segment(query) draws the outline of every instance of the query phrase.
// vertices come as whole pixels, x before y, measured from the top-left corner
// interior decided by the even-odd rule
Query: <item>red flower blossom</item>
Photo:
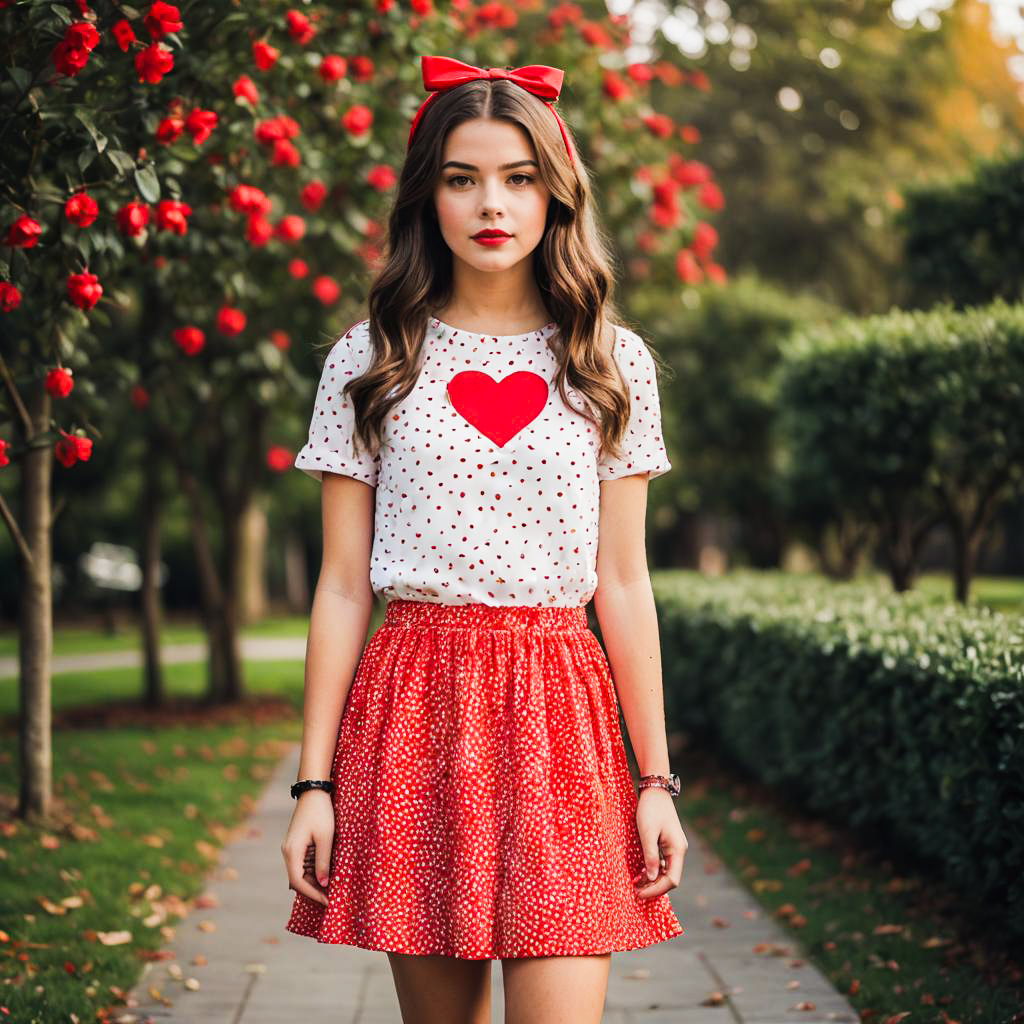
[[[153,4],[144,18],[144,23],[152,39],[157,40],[170,33],[175,33],[181,31],[183,27],[180,17],[179,9],[175,6],[159,0]]]
[[[72,371],[60,367],[49,370],[44,381],[45,390],[54,398],[65,398],[73,389]]]
[[[266,459],[269,468],[277,472],[281,472],[291,468],[294,458],[294,453],[289,449],[283,446],[276,445],[270,447],[267,452]]]
[[[371,81],[375,72],[375,65],[371,58],[364,56],[358,56],[351,58],[351,68],[354,80],[361,83],[365,83]]]
[[[243,99],[255,106],[259,103],[260,95],[258,88],[251,78],[246,75],[241,75],[236,80],[233,86],[233,93],[235,97]]]
[[[642,63],[637,62],[627,65],[626,72],[630,79],[639,84],[646,84],[653,80],[654,74],[652,69],[649,65]]]
[[[687,284],[698,284],[703,280],[704,274],[690,250],[685,248],[678,251],[676,259],[676,269],[678,277]]]
[[[290,260],[287,265],[288,271],[294,279],[301,279],[308,275],[309,269],[307,261],[297,257]]]
[[[312,285],[312,291],[315,297],[325,306],[336,302],[341,293],[340,288],[334,279],[326,275],[322,275],[315,278]]]
[[[344,77],[347,71],[348,63],[345,57],[336,55],[328,55],[323,57],[318,67],[318,73],[323,80],[328,83],[337,81]]]
[[[373,124],[374,117],[372,109],[364,105],[354,105],[342,116],[341,121],[345,129],[352,135],[358,136],[366,133]]]
[[[257,68],[262,71],[268,71],[275,65],[280,55],[280,51],[269,44],[262,41],[255,41],[252,46],[252,56]]]
[[[150,402],[150,395],[146,388],[137,384],[131,389],[130,396],[131,403],[135,409],[140,410],[145,409]]]
[[[174,143],[180,136],[185,126],[185,122],[183,118],[176,116],[169,116],[162,119],[158,127],[156,135],[157,142],[162,145],[168,145]]]
[[[234,187],[229,194],[229,200],[233,209],[249,215],[270,213],[271,201],[262,190],[256,187],[242,184]]]
[[[0,467],[8,466],[10,462],[7,451],[9,444],[6,440],[0,438]]]
[[[0,284],[0,311],[7,313],[11,312],[17,308],[21,303],[22,295],[18,288],[10,282],[2,281]]]
[[[87,271],[77,274],[73,273],[68,276],[67,283],[67,292],[69,300],[78,308],[87,311],[96,305],[103,293],[102,287],[97,276]]]
[[[62,40],[54,48],[52,58],[56,71],[68,77],[76,76],[86,65],[90,54],[100,40],[100,36],[94,25],[89,22],[79,22],[69,25]]]
[[[193,141],[198,147],[208,139],[218,122],[217,114],[213,111],[194,108],[188,115],[185,121],[185,129],[192,137]]]
[[[164,76],[173,69],[174,63],[172,52],[155,41],[136,54],[134,62],[139,81],[149,84],[158,84]]]
[[[192,208],[184,202],[176,200],[161,200],[157,205],[157,227],[161,230],[169,230],[181,236],[185,236],[187,229],[187,218],[192,214]]]
[[[279,166],[297,167],[301,163],[301,158],[298,150],[288,139],[281,139],[274,142],[271,160],[272,165]]]
[[[77,192],[68,199],[65,204],[65,214],[68,220],[81,228],[85,228],[91,225],[96,219],[98,215],[98,203],[83,190]]]
[[[115,215],[116,224],[121,233],[127,236],[136,237],[142,235],[150,221],[150,209],[147,204],[137,201],[133,201],[121,207]]]
[[[664,139],[671,137],[674,131],[673,121],[669,116],[655,113],[642,118],[643,122],[656,137]]]
[[[605,71],[602,80],[602,88],[605,95],[612,99],[617,101],[627,99],[631,96],[631,89],[626,81],[613,71]]]
[[[111,31],[119,47],[122,51],[127,52],[136,40],[136,36],[130,22],[126,19],[121,19],[113,25]]]
[[[78,461],[87,461],[91,455],[93,443],[91,439],[75,434],[70,434],[62,430],[63,437],[56,442],[54,449],[55,457],[67,469]]]
[[[179,327],[172,331],[172,339],[187,356],[193,356],[199,353],[205,345],[205,334],[201,329],[195,326]]]
[[[291,346],[291,339],[287,332],[281,329],[275,329],[270,332],[269,339],[274,346],[281,351],[288,351]]]
[[[672,172],[673,178],[684,186],[691,186],[705,183],[711,180],[711,169],[705,164],[699,161],[693,160],[680,163]]]
[[[377,165],[368,172],[367,177],[367,182],[374,188],[382,192],[387,190],[393,187],[397,180],[397,176],[394,170],[388,165]]]
[[[12,247],[31,248],[35,246],[42,232],[42,226],[38,221],[27,215],[21,215],[9,227],[7,235],[4,241],[4,245]]]
[[[707,182],[699,189],[697,197],[699,202],[708,209],[712,211],[719,211],[725,207],[724,197],[718,185],[713,182]]]
[[[611,40],[605,29],[599,23],[586,21],[581,24],[580,31],[580,35],[583,40],[590,45],[601,48],[607,48],[611,46]]]
[[[318,179],[310,182],[301,189],[299,199],[309,212],[314,212],[318,211],[327,195],[327,189],[324,183]]]
[[[246,232],[246,240],[253,246],[262,247],[273,237],[274,231],[273,227],[269,220],[260,213],[249,217]]]
[[[294,41],[303,45],[309,42],[316,35],[316,30],[306,15],[294,10],[289,10],[286,14],[287,31]]]
[[[235,336],[245,329],[247,321],[246,314],[241,309],[225,306],[218,311],[216,319],[217,329],[226,336]]]
[[[713,248],[717,245],[719,238],[717,230],[709,223],[701,221],[696,225],[692,247],[696,256],[701,263],[707,263]]]
[[[300,240],[304,235],[306,231],[305,221],[300,217],[296,215],[285,215],[278,223],[276,231],[277,237],[283,241],[288,242],[295,242]]]

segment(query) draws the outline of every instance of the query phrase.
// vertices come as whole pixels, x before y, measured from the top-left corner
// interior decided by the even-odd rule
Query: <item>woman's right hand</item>
[[[287,833],[281,847],[286,866],[289,888],[325,905],[329,902],[326,895],[335,827],[335,818],[331,795],[319,788],[300,793]],[[306,863],[306,855],[311,846],[316,850],[311,864]]]

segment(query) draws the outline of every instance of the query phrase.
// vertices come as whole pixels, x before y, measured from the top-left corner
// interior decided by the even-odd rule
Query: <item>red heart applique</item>
[[[516,371],[497,382],[484,371],[466,370],[456,374],[447,384],[447,392],[456,411],[473,426],[497,445],[502,446],[539,415],[548,400],[548,385],[544,378],[531,371]]]

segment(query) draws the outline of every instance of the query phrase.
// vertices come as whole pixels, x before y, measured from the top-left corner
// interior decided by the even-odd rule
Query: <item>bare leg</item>
[[[507,958],[502,960],[505,1013],[505,1024],[600,1024],[605,1004],[612,953],[598,955]]]
[[[388,952],[402,1015],[402,1024],[490,1024],[490,959],[470,960],[441,955],[419,955]]]

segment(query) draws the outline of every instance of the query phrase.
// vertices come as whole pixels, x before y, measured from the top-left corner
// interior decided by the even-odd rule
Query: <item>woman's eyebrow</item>
[[[538,166],[537,162],[531,159],[528,159],[502,165],[498,169],[502,171],[521,166],[529,165]],[[441,169],[443,170],[449,167],[455,167],[477,171],[480,169],[474,165],[450,160],[445,163]]]

